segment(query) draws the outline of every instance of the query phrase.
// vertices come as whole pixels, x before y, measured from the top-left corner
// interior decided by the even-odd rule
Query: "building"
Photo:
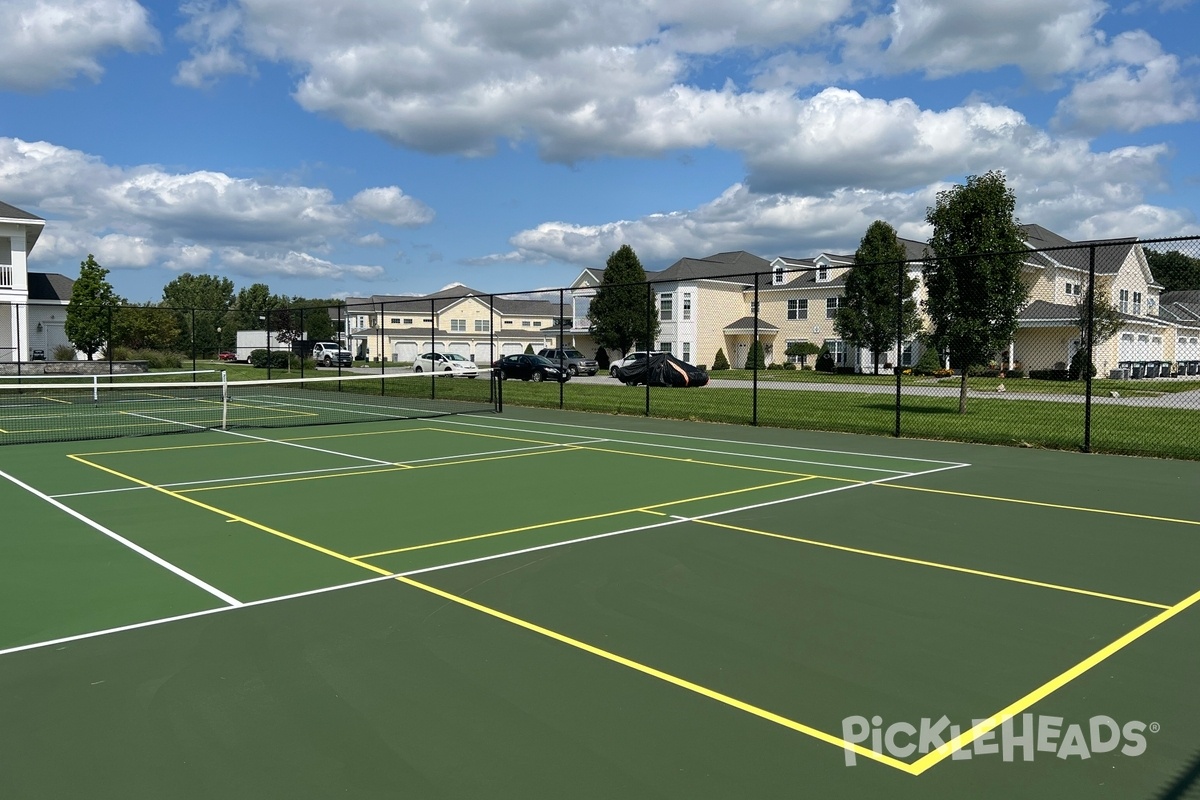
[[[358,358],[411,364],[418,354],[434,350],[458,354],[486,366],[502,355],[524,352],[528,346],[535,350],[557,346],[562,329],[563,310],[554,302],[539,299],[489,295],[461,285],[455,285],[441,291],[423,296],[374,295],[368,298],[346,298],[344,323],[348,345]]]
[[[30,272],[27,263],[28,254],[32,251],[45,225],[43,219],[0,201],[0,362],[16,362],[52,358],[56,348],[71,345],[65,334],[66,306],[70,299],[73,281],[62,274]]]

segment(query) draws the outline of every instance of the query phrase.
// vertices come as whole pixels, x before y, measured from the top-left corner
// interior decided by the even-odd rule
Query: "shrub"
[[[731,367],[723,351],[723,349],[719,348],[713,361],[712,371],[727,370]]]
[[[773,362],[768,364],[766,368],[768,370],[778,370],[783,369],[782,365],[778,363]]]
[[[835,369],[836,374],[847,375],[856,374],[855,368],[851,366],[839,366]]]
[[[52,358],[56,361],[73,361],[76,357],[76,351],[73,345],[61,344],[54,347],[52,351]]]
[[[1068,371],[1070,380],[1080,380],[1084,378],[1084,370],[1090,366],[1090,376],[1095,378],[1097,370],[1094,364],[1088,362],[1086,350],[1081,349],[1075,353],[1071,360]]]
[[[289,353],[283,350],[271,351],[262,348],[251,351],[249,361],[252,366],[259,368],[265,368],[269,366],[272,368],[287,368],[290,362]]]
[[[177,369],[182,367],[184,359],[183,355],[175,352],[145,349],[134,349],[128,351],[127,360],[138,361],[146,361],[148,369]]]
[[[1063,369],[1047,369],[1045,370],[1029,370],[1029,378],[1036,380],[1045,380],[1064,381],[1071,380],[1069,370]]]
[[[794,363],[789,361],[783,363],[781,368],[785,370],[795,370],[798,366]]]
[[[831,373],[835,371],[835,365],[833,357],[829,351],[828,347],[822,347],[816,361],[816,370]]]
[[[924,348],[917,362],[912,368],[913,374],[920,375],[932,375],[941,369],[941,363],[940,358],[935,348],[927,345]]]
[[[1012,369],[1007,372],[1006,376],[1010,378],[1024,378],[1025,376],[1024,370],[1020,369]]]
[[[610,358],[605,348],[601,347],[596,351],[595,359],[597,362],[600,370],[607,370],[611,364]]]
[[[752,344],[749,351],[745,368],[753,370],[761,370],[766,369],[764,348],[761,342],[756,340]]]
[[[802,366],[807,366],[807,357],[811,355],[815,355],[819,354],[821,348],[811,342],[805,341],[797,341],[789,344],[785,351],[785,355],[792,357],[799,357]]]
[[[533,347],[531,343],[526,346],[524,353],[530,355],[536,354]]]

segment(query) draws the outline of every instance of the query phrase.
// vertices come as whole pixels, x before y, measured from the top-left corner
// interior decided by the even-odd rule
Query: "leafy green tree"
[[[843,301],[833,324],[840,337],[855,347],[869,349],[873,357],[874,373],[878,374],[881,357],[898,339],[905,340],[920,330],[921,323],[914,294],[917,282],[903,265],[906,255],[903,245],[898,240],[895,230],[886,222],[877,220],[870,225],[855,254],[855,264],[847,275]],[[901,308],[897,308],[898,283],[903,297]]]
[[[657,337],[660,327],[653,306],[653,297],[646,284],[646,274],[634,250],[627,243],[609,256],[601,284],[588,312],[593,337],[600,346],[629,353],[637,342],[648,350]]]
[[[1018,324],[1017,316],[1027,299],[1029,290],[1021,278],[1025,247],[1022,233],[1015,215],[1015,195],[1007,186],[1002,172],[993,171],[981,176],[970,176],[966,183],[938,193],[935,206],[927,210],[926,220],[934,227],[929,243],[931,254],[924,266],[928,295],[925,306],[934,326],[930,337],[936,348],[949,350],[952,365],[962,370],[958,412],[966,412],[967,374],[971,366],[985,363],[1009,344]]]
[[[151,302],[140,305],[122,305],[115,313],[113,323],[113,340],[114,344],[135,349],[168,350],[175,347],[181,332],[176,312]]]
[[[264,283],[255,283],[248,287],[244,287],[238,291],[229,316],[230,326],[235,330],[261,330],[264,326],[264,321],[259,319],[271,308],[281,305],[272,295],[269,286]]]
[[[1147,249],[1145,253],[1150,267],[1156,281],[1164,287],[1164,291],[1200,290],[1200,258],[1190,257],[1176,249],[1165,253]]]
[[[711,371],[717,371],[728,370],[730,367],[728,360],[721,347],[719,348],[715,356]]]
[[[785,351],[785,355],[789,357],[799,357],[801,365],[805,366],[807,362],[807,357],[811,355],[816,355],[821,352],[821,348],[813,343],[806,341],[790,342]]]
[[[163,290],[163,304],[176,310],[181,332],[177,345],[181,352],[215,356],[220,346],[220,334],[218,330],[223,325],[234,302],[234,283],[229,279],[207,274],[195,275],[184,272],[167,284]]]
[[[761,342],[757,340],[752,343],[747,356],[747,362],[744,368],[752,370],[762,370],[766,369],[765,354],[764,348]]]
[[[1092,348],[1110,339],[1118,333],[1123,326],[1124,321],[1117,307],[1103,292],[1097,291],[1093,299],[1091,311]],[[1085,362],[1088,345],[1089,331],[1088,298],[1091,293],[1088,286],[1084,286],[1082,295],[1076,303],[1080,347],[1078,352],[1085,354],[1079,357]],[[1077,370],[1074,357],[1071,364],[1072,380],[1076,380],[1082,377],[1082,366]],[[1097,374],[1092,364],[1092,375]]]
[[[71,299],[68,303],[65,325],[65,334],[77,349],[85,353],[89,361],[94,359],[94,355],[109,341],[118,298],[113,288],[106,278],[109,271],[96,262],[93,255],[89,254],[86,260],[80,263],[80,274],[73,287]]]

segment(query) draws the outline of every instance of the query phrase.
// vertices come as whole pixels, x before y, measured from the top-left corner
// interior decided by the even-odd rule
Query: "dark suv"
[[[599,366],[596,360],[587,358],[579,351],[571,348],[553,349],[540,349],[537,354],[552,361],[557,365],[562,365],[573,377],[582,374],[588,376],[593,376],[597,373]]]

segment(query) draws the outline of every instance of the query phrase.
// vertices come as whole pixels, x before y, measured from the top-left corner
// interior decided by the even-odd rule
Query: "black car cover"
[[[708,383],[709,377],[707,373],[666,353],[654,353],[648,358],[617,369],[615,376],[625,384],[642,384],[647,383],[652,386],[673,387],[694,387],[703,386]]]

